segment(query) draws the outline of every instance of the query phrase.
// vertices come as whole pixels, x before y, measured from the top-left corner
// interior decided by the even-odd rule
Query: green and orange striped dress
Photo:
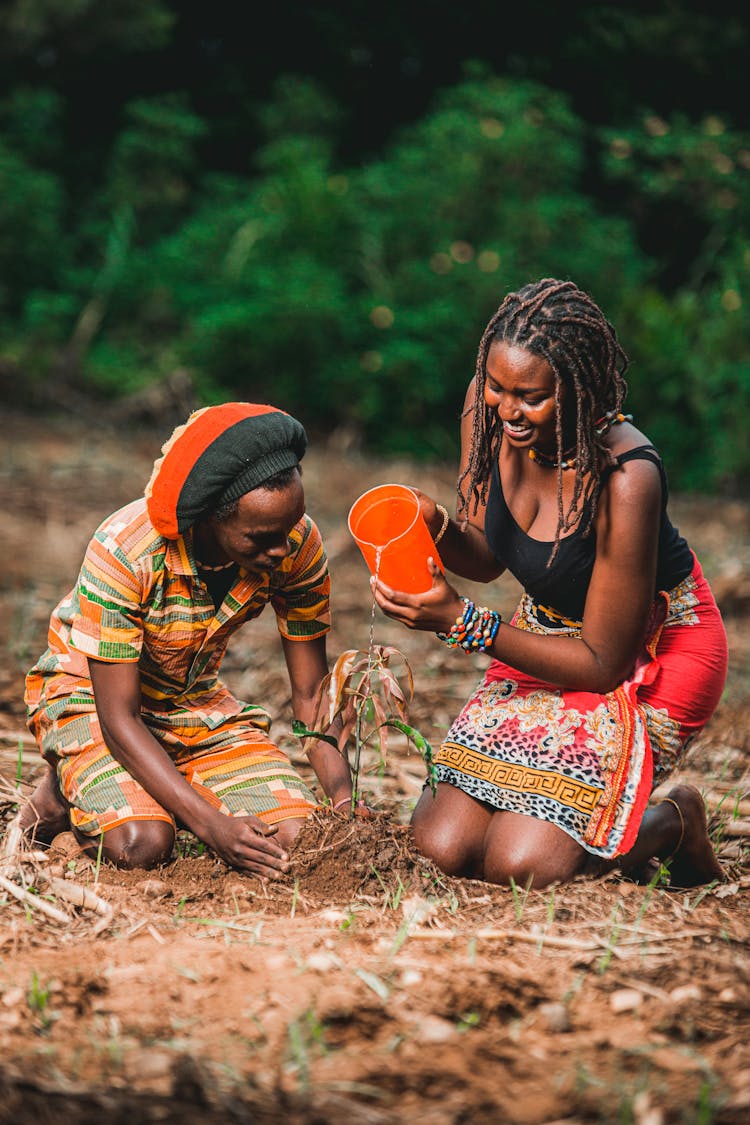
[[[272,604],[281,636],[295,642],[321,637],[330,630],[328,565],[321,537],[315,523],[306,515],[289,535],[293,548],[277,570],[255,575],[240,569],[218,609],[198,574],[190,533],[167,540],[154,529],[142,498],[107,517],[90,541],[77,582],[51,614],[47,649],[27,675],[25,696],[29,725],[46,759],[56,767],[63,795],[71,804],[71,823],[83,833],[95,835],[132,819],[172,819],[110,754],[100,731],[87,659],[139,663],[143,721],[189,781],[213,805],[231,815],[256,815],[271,823],[308,814],[317,802],[293,768],[287,755],[269,740],[270,718],[262,706],[237,700],[218,676],[230,636]]]

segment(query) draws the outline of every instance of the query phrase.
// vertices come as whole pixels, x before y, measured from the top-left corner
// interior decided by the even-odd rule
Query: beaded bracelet
[[[436,508],[442,517],[442,524],[436,535],[433,536],[433,542],[437,545],[444,535],[447,529],[450,517],[446,508],[440,504],[436,504]]]
[[[450,648],[460,648],[467,653],[476,652],[485,652],[491,647],[501,623],[501,616],[497,611],[482,607],[478,607],[469,598],[461,597],[464,604],[464,612],[458,616],[448,632],[444,633],[438,632],[437,636]]]

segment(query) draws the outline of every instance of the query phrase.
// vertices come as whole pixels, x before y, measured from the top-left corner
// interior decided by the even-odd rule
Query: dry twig
[[[79,884],[50,876],[44,868],[49,856],[29,846],[25,834],[20,827],[20,811],[8,825],[0,849],[0,885],[17,900],[33,908],[59,924],[71,925],[72,916],[26,888],[31,883],[43,883],[56,898],[73,906],[92,911],[100,917],[93,929],[94,935],[98,935],[110,924],[113,914],[113,908],[91,890]]]
[[[606,951],[614,948],[611,939],[595,937],[587,941],[578,939],[552,935],[539,931],[528,931],[509,929],[486,929],[477,929],[472,935],[476,939],[517,941],[547,947],[586,952]],[[409,938],[440,940],[465,939],[465,932],[430,929],[410,931]],[[671,942],[688,938],[703,937],[708,935],[709,931],[685,930],[680,932],[659,934],[649,937],[649,941]],[[634,945],[641,947],[646,939],[626,938],[617,941],[616,948]]]
[[[69,916],[43,899],[19,886],[4,876],[0,875],[0,885],[10,894],[18,900],[40,911],[51,919],[64,924],[68,924],[70,920]]]

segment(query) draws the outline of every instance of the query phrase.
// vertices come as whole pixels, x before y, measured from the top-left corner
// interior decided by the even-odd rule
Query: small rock
[[[678,1004],[688,1001],[699,1001],[702,997],[702,992],[699,986],[695,984],[686,984],[688,985],[679,986],[672,990],[669,995],[671,1000]]]
[[[13,1008],[22,1003],[26,997],[23,988],[17,987],[9,989],[3,994],[2,999],[3,1005],[9,1008]]]
[[[551,1002],[540,1005],[539,1010],[539,1014],[544,1020],[550,1032],[555,1033],[562,1033],[570,1030],[570,1023],[569,1014],[566,1005],[560,1002]]]
[[[269,978],[276,974],[282,974],[288,970],[289,960],[287,955],[280,953],[273,953],[265,957],[263,961],[263,967]],[[255,969],[256,973],[258,969],[257,963]]]
[[[415,969],[407,968],[401,973],[400,982],[401,987],[408,988],[420,983],[423,979],[422,973]]]
[[[155,899],[163,898],[171,893],[171,889],[169,885],[162,880],[155,878],[146,878],[140,885],[140,889],[145,896]]]
[[[336,925],[340,925],[347,917],[347,912],[343,910],[330,908],[320,911],[318,918],[323,921]]]
[[[457,1028],[453,1023],[439,1017],[427,1015],[419,1020],[419,1037],[423,1043],[440,1043],[445,1042],[457,1035]]]
[[[125,1069],[129,1078],[135,1079],[150,1084],[171,1077],[175,1059],[174,1052],[149,1048],[148,1050],[140,1049],[133,1052],[125,1061]]]
[[[333,954],[320,951],[313,953],[307,958],[305,963],[307,968],[313,971],[323,973],[328,972],[340,965],[339,959]]]
[[[610,1007],[615,1014],[635,1010],[640,1007],[643,1002],[643,994],[634,989],[623,988],[613,992],[610,996]]]

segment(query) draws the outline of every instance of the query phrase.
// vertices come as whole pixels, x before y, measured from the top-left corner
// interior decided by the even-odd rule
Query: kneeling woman
[[[627,389],[623,376],[628,363],[613,327],[593,300],[569,281],[543,279],[507,296],[483,333],[462,417],[462,445],[456,521],[430,497],[418,492],[422,510],[449,571],[468,580],[489,582],[508,569],[524,587],[521,602],[511,622],[463,597],[434,566],[432,589],[412,596],[373,582],[379,608],[409,628],[435,631],[448,648],[484,652],[494,657],[483,682],[453,724],[437,756],[437,794],[426,788],[413,814],[413,829],[418,847],[451,874],[538,887],[616,865],[629,872],[655,857],[671,861],[671,884],[685,887],[723,878],[708,837],[702,796],[692,786],[676,785],[664,800],[647,809],[650,793],[675,769],[689,740],[705,725],[720,699],[727,672],[727,640],[719,612],[695,554],[667,517],[667,480],[657,449],[621,410]]]

